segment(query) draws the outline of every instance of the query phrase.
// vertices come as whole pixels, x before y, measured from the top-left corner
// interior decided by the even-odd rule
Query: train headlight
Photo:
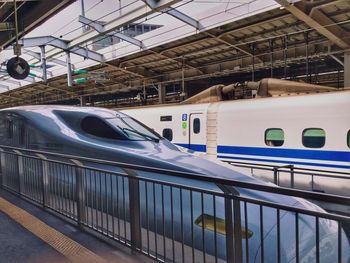
[[[214,231],[216,230],[217,233],[225,235],[226,234],[225,221],[224,219],[216,217],[216,219],[214,216],[206,214],[202,214],[195,220],[195,224],[207,230]],[[241,231],[243,240],[244,239],[253,237],[253,232],[248,229],[246,229],[242,227]],[[215,226],[216,224],[216,228],[215,230]]]

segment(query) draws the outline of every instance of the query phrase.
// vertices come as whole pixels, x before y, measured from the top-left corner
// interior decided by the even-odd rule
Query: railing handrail
[[[188,179],[191,179],[218,184],[227,185],[253,190],[270,193],[285,195],[302,198],[335,203],[345,205],[350,205],[350,197],[321,193],[316,193],[314,192],[277,186],[264,185],[245,182],[219,177],[209,177],[204,174],[190,173],[158,168],[144,166],[104,160],[85,157],[48,152],[22,148],[0,145],[0,149],[8,149],[39,154],[41,154],[63,158],[89,162],[101,164],[114,165],[122,168],[148,172],[163,173],[170,175]],[[121,174],[110,170],[106,170],[98,168],[86,166],[79,166],[82,168],[93,169],[118,175],[120,176]],[[47,161],[61,162],[60,161],[49,159]],[[28,157],[41,159],[39,157],[31,156],[26,156]],[[75,164],[71,164],[69,165],[78,166]],[[19,153],[12,153],[15,154]]]
[[[314,169],[297,167],[293,165],[287,165],[279,166],[268,164],[262,164],[243,162],[233,161],[223,160],[224,162],[235,165],[236,166],[244,165],[248,167],[246,168],[251,168],[258,167],[258,169],[263,169],[260,167],[265,167],[282,169],[289,168],[287,167],[285,166],[291,166],[290,168],[293,168],[295,172],[298,170],[302,171],[306,171],[323,173],[340,174],[345,175],[349,175],[350,177],[350,172],[335,171],[327,170]],[[279,162],[277,161],[276,161],[277,163]]]

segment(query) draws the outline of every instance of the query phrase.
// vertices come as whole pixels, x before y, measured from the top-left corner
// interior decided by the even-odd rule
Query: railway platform
[[[114,262],[123,262],[130,263],[147,262],[149,259],[139,254],[133,254],[130,249],[120,245],[111,245],[87,233],[82,231],[77,227],[72,225],[34,205],[0,188],[0,263],[15,263],[20,262],[33,263],[52,262],[50,263],[81,262],[93,262],[97,263]]]

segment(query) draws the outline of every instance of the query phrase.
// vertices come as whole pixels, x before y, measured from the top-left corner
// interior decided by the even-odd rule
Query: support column
[[[350,52],[346,52],[345,54],[344,52],[344,87],[350,87]]]
[[[43,77],[43,81],[46,85],[47,81],[47,70],[46,59],[45,50],[45,46],[43,45],[44,46],[40,46],[41,54],[41,64]]]
[[[72,86],[72,74],[71,63],[70,52],[68,51],[66,51],[66,58],[67,74],[67,80],[68,84],[67,82],[69,88],[73,87]]]
[[[86,97],[85,96],[81,96],[80,99],[80,106],[86,106]]]
[[[159,102],[160,104],[164,104],[165,102],[165,86],[161,84],[158,84],[158,90]]]

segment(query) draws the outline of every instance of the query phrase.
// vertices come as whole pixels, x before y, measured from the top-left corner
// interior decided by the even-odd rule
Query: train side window
[[[199,118],[195,118],[193,122],[193,131],[196,135],[197,134],[200,132],[200,120]]]
[[[347,144],[350,149],[350,129],[347,134]]]
[[[278,128],[270,128],[265,131],[265,143],[267,146],[271,146],[278,147],[283,145],[284,143],[284,132],[282,129]]]
[[[308,148],[321,148],[325,145],[326,135],[324,130],[320,128],[308,128],[303,131],[302,140],[303,145]]]
[[[91,135],[98,137],[110,139],[124,139],[126,138],[121,135],[109,125],[106,122],[99,118],[94,116],[89,116],[84,118],[81,122],[81,126],[82,130]]]
[[[173,133],[172,129],[168,128],[164,128],[162,133],[163,137],[170,141],[174,140],[173,139]]]

